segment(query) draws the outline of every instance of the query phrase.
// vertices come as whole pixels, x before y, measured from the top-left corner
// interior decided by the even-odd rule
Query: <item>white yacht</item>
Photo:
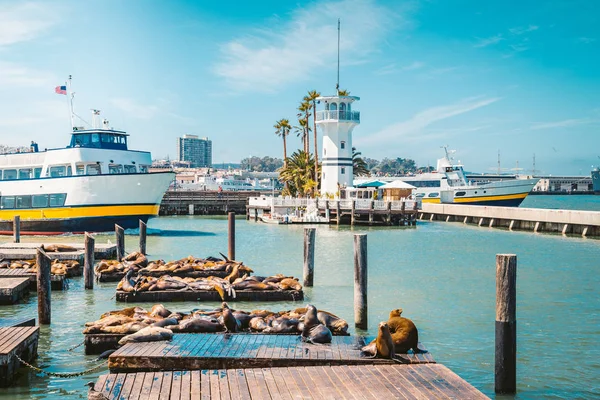
[[[0,234],[12,233],[12,221],[15,215],[20,215],[22,234],[52,234],[113,231],[116,223],[126,229],[138,227],[140,219],[146,222],[150,218],[158,215],[160,203],[165,192],[174,178],[174,172],[148,172],[152,162],[150,152],[129,150],[127,145],[128,133],[108,128],[108,121],[104,120],[99,128],[92,125],[91,129],[73,128],[69,145],[64,148],[39,151],[37,143],[33,143],[29,151],[0,155]],[[100,113],[95,110],[95,117]]]

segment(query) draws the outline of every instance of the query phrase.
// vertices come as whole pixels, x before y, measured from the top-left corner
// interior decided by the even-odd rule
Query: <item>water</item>
[[[456,223],[420,222],[417,228],[385,228],[317,226],[315,287],[306,290],[306,301],[338,315],[353,323],[353,268],[352,235],[361,232],[368,233],[369,269],[369,334],[374,334],[378,323],[386,318],[391,309],[403,307],[405,316],[413,319],[419,329],[421,340],[439,362],[446,365],[487,395],[493,397],[495,294],[495,254],[515,252],[518,256],[517,320],[518,329],[518,399],[547,398],[600,398],[600,392],[600,314],[600,277],[597,268],[600,257],[600,240],[483,228]],[[70,372],[80,371],[95,365],[94,356],[83,356],[83,346],[69,352],[69,348],[81,342],[84,322],[96,319],[105,311],[131,306],[113,299],[115,283],[96,284],[94,291],[84,291],[82,278],[74,278],[68,291],[52,293],[52,325],[41,329],[38,365],[51,371]],[[237,223],[236,256],[261,274],[285,273],[300,277],[302,272],[303,242],[303,226],[280,226],[249,222],[239,219]],[[227,224],[224,218],[189,217],[168,217],[152,220],[149,227],[148,248],[151,258],[175,259],[192,254],[198,256],[216,255],[227,250]],[[21,368],[22,374],[13,387],[0,390],[0,397],[18,399],[41,398],[86,398],[85,384],[107,370],[76,378],[54,378],[40,377]],[[38,317],[35,296],[20,305],[0,307],[0,317],[18,314]],[[295,308],[299,303],[229,303],[235,308],[247,309],[266,308],[277,310]],[[218,303],[165,303],[168,309],[187,311],[197,307],[210,308]],[[137,244],[137,236],[126,236],[126,248],[132,252]],[[98,236],[97,242],[115,241],[112,236]],[[66,237],[59,240],[82,240],[81,237]],[[595,196],[580,196],[592,201]],[[535,200],[552,196],[535,196]],[[138,304],[146,308],[152,304]]]
[[[600,211],[600,195],[531,195],[526,197],[521,206],[522,207],[556,209],[583,210],[594,211]]]

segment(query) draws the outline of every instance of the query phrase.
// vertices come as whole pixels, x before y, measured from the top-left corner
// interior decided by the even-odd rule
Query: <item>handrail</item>
[[[332,111],[324,110],[320,110],[322,111],[317,111],[316,116],[316,121],[333,120],[349,121],[353,121],[360,122],[360,112],[356,111],[336,110]]]

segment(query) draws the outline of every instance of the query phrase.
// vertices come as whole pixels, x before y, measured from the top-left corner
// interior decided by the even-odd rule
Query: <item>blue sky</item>
[[[499,149],[503,167],[531,169],[533,153],[536,157],[536,169],[548,174],[588,174],[591,165],[600,163],[600,2],[575,0],[483,1],[452,0],[392,1],[351,0],[298,2],[266,1],[209,2],[205,1],[59,1],[25,2],[0,0],[0,144],[17,145],[36,140],[43,149],[67,144],[70,126],[65,96],[55,95],[53,89],[72,73],[76,112],[89,120],[89,108],[100,108],[113,127],[129,131],[131,148],[150,150],[155,157],[175,156],[176,138],[185,133],[207,136],[213,140],[213,162],[236,162],[249,155],[282,157],[282,146],[272,127],[277,118],[295,118],[297,104],[309,89],[332,95],[336,86],[336,18],[342,21],[341,62],[341,87],[362,98],[353,109],[361,110],[361,125],[354,130],[354,143],[367,158],[404,157],[415,159],[421,166],[434,162],[441,154],[440,146],[448,144],[470,171],[490,172],[496,168]],[[296,136],[289,138],[289,150],[301,146]]]

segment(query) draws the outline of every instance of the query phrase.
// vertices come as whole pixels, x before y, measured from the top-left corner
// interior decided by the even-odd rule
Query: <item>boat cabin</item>
[[[72,135],[70,145],[67,147],[72,148],[82,147],[87,148],[96,148],[116,150],[127,150],[127,137],[129,135],[121,131],[92,129],[94,130],[86,130],[74,131]]]

